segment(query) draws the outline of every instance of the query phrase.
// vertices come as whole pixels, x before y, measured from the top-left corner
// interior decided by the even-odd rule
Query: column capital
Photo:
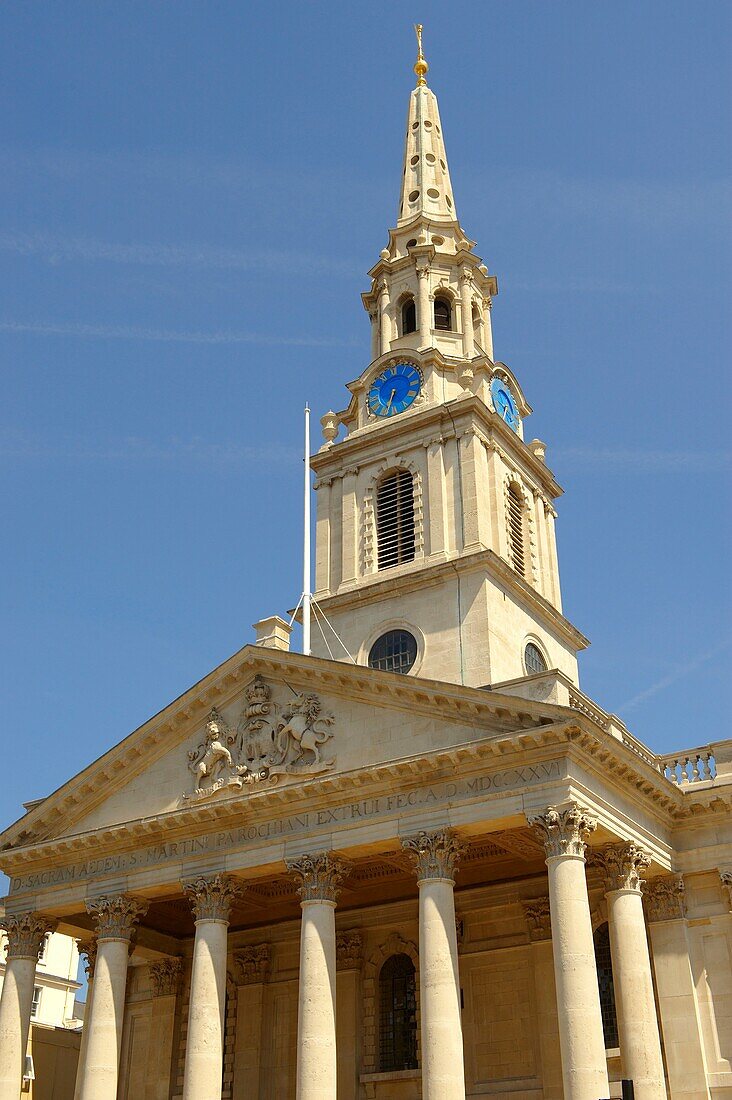
[[[448,880],[453,882],[457,864],[463,852],[464,847],[450,828],[443,828],[432,832],[422,831],[410,837],[402,838],[402,846],[411,858],[419,883],[432,880]]]
[[[551,925],[549,896],[544,896],[531,899],[523,900],[522,904],[531,942],[551,939]]]
[[[597,828],[597,820],[575,802],[558,807],[548,807],[544,814],[538,815],[529,820],[529,824],[538,832],[545,846],[547,859],[555,857],[570,857],[584,859],[587,837]]]
[[[286,860],[287,869],[298,884],[298,891],[302,904],[313,901],[325,901],[334,903],[340,891],[340,884],[350,868],[346,862],[335,857],[331,852],[324,852],[305,854],[297,858]]]
[[[604,877],[606,893],[623,890],[641,894],[645,880],[641,878],[641,873],[651,864],[650,856],[641,848],[633,842],[607,844],[604,848],[592,852],[592,864],[600,868]]]
[[[39,913],[31,912],[25,912],[12,915],[6,915],[0,919],[0,929],[4,929],[7,935],[7,959],[38,959],[43,940],[46,934],[52,932],[56,929],[58,922]]]
[[[720,882],[731,912],[732,912],[732,870],[728,868],[719,868]]]
[[[228,922],[229,918],[231,903],[240,891],[239,883],[231,876],[223,873],[218,873],[211,876],[201,876],[182,884],[184,892],[190,900],[194,915],[195,921],[212,920]]]
[[[684,883],[681,875],[671,874],[652,878],[647,881],[643,893],[643,898],[647,920],[653,922],[680,919],[685,916]]]
[[[79,955],[87,958],[84,967],[89,982],[93,979],[98,947],[96,934],[92,934],[87,938],[83,940],[77,940],[77,947]]]
[[[147,912],[148,902],[144,899],[124,894],[119,895],[108,895],[86,900],[85,907],[96,923],[97,940],[122,940],[130,943],[136,922]]]
[[[149,969],[152,987],[153,997],[171,996],[177,994],[182,968],[182,959],[178,957],[167,957],[151,964]]]
[[[362,960],[363,938],[360,929],[336,932],[336,960],[337,970],[349,970],[360,969]]]
[[[267,942],[255,945],[248,945],[234,952],[234,960],[239,970],[239,983],[243,985],[260,984],[265,981],[269,973],[271,958],[271,947]]]

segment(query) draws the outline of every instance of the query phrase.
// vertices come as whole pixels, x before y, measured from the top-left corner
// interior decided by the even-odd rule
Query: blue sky
[[[732,8],[727,2],[583,2],[301,4],[33,2],[3,4],[0,79],[5,108],[0,156],[0,483],[5,521],[0,599],[6,779],[0,788],[0,823],[16,818],[21,802],[53,790],[250,639],[254,620],[292,606],[300,590],[300,441],[302,405],[309,400],[317,415],[347,402],[343,384],[361,372],[370,354],[368,324],[359,296],[396,215],[416,19],[423,21],[431,85],[438,94],[460,220],[501,286],[493,311],[496,354],[514,368],[535,411],[526,431],[547,441],[549,462],[567,493],[559,503],[558,537],[566,613],[594,642],[581,663],[582,687],[659,752],[724,738],[732,638],[730,626],[730,51]]]

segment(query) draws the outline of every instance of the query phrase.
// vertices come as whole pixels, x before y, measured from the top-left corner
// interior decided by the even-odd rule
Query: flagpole
[[[310,469],[309,465],[310,449],[310,410],[307,403],[305,409],[304,458],[304,521],[303,544],[303,595],[302,599],[303,651],[304,655],[310,655],[311,649],[311,548],[310,525]]]

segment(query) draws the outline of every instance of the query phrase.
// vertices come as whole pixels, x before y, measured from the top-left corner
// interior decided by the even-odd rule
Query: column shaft
[[[56,923],[32,912],[4,917],[0,925],[8,934],[6,967],[0,1002],[0,1100],[18,1100],[21,1090],[30,1025],[35,973],[41,943],[45,934],[55,928]]]
[[[98,897],[85,903],[95,922],[97,931],[97,947],[94,965],[94,993],[85,1026],[88,1034],[83,1065],[77,1075],[78,1100],[116,1100],[118,1083],[130,941],[135,923],[146,911],[148,902],[126,895]]]
[[[93,998],[94,980],[94,966],[96,958],[97,946],[95,940],[91,939],[87,941],[79,941],[78,946],[80,956],[86,955],[87,993],[79,1054],[76,1074],[74,1096],[73,1100],[80,1100],[89,1035],[89,1023],[91,1019]]]
[[[383,356],[390,348],[391,344],[391,324],[389,287],[385,281],[381,287],[379,297],[380,319],[380,352]]]
[[[640,875],[650,863],[650,857],[632,842],[608,845],[596,855],[596,860],[605,871],[607,892],[609,932],[623,1077],[633,1080],[636,1100],[666,1100],[664,1072],[641,890],[642,882]]]
[[[336,953],[335,946],[335,902],[320,900],[303,902],[300,949],[298,1030],[297,1100],[335,1100],[337,1077],[335,996]]]
[[[223,1062],[225,1025],[226,965],[228,926],[227,921],[203,919],[196,922],[185,1062],[183,1100],[220,1100]]]
[[[0,1003],[0,1100],[18,1100],[20,1093],[29,1032],[35,973],[37,958],[8,958]]]
[[[336,954],[335,907],[339,884],[348,867],[326,851],[287,861],[288,869],[299,884],[302,913],[300,948],[296,1100],[336,1100],[337,1088],[336,1021]]]
[[[624,1077],[633,1080],[636,1100],[666,1100],[666,1090],[647,939],[640,890],[619,890],[607,893],[611,952],[621,1054]]]
[[[429,292],[429,270],[427,266],[417,267],[418,283],[418,311],[419,337],[420,348],[424,349],[431,346],[432,314]]]
[[[423,1100],[465,1100],[465,1086],[454,896],[454,870],[462,848],[450,829],[442,829],[432,833],[422,832],[401,842],[411,854],[416,866],[419,890],[419,936],[422,1096]]]
[[[228,921],[231,903],[239,888],[229,876],[218,874],[207,878],[203,877],[184,884],[184,890],[191,900],[195,917],[195,933],[184,1072],[183,1100],[220,1100],[222,1083],[225,1028],[225,1006],[227,971]]]
[[[586,882],[584,853],[586,836],[596,828],[596,821],[574,804],[561,809],[549,808],[546,813],[532,822],[541,833],[546,846],[552,939],[565,1100],[598,1100],[609,1095],[609,1089],[590,910]]]
[[[129,940],[99,938],[94,980],[94,995],[89,1018],[85,1026],[89,1029],[83,1073],[79,1095],[80,1100],[115,1100],[117,1091],[128,961],[129,957]]]

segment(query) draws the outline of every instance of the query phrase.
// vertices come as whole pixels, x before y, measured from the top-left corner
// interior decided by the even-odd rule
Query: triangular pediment
[[[134,823],[136,833],[157,819],[271,788],[299,786],[318,778],[350,775],[413,758],[422,759],[486,738],[509,739],[516,734],[567,720],[571,715],[562,707],[414,677],[406,677],[303,655],[247,646],[54,793],[31,807],[28,813],[0,835],[0,849],[22,847],[60,838],[74,838]]]

